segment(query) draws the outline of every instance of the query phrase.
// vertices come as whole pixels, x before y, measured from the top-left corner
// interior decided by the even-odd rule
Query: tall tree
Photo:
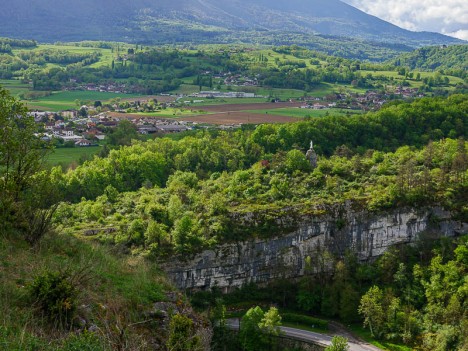
[[[50,209],[52,204],[51,200],[54,198],[49,192],[53,190],[49,185],[47,173],[41,173],[44,167],[44,161],[50,150],[50,145],[35,134],[36,126],[33,117],[28,114],[27,108],[13,97],[5,90],[0,88],[0,220],[2,224],[0,228],[0,233],[4,234],[14,231],[21,234],[33,244],[42,237],[48,229],[51,217]]]
[[[381,290],[378,286],[373,286],[368,290],[366,294],[362,296],[361,301],[359,308],[359,313],[364,316],[364,326],[369,326],[372,336],[379,336],[382,331],[382,328],[385,321],[385,314],[382,306],[383,294]]]

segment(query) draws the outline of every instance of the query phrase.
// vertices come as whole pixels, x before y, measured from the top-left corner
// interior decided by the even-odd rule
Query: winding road
[[[299,341],[311,342],[325,347],[331,345],[331,341],[333,337],[337,335],[345,337],[348,339],[349,351],[382,351],[382,350],[372,345],[356,339],[348,333],[340,330],[333,335],[329,335],[320,333],[312,332],[304,330],[281,326],[280,328],[283,333],[283,335]],[[239,319],[228,319],[227,322],[227,327],[234,330],[239,330]]]

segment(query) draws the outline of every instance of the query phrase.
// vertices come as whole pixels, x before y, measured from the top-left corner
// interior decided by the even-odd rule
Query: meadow
[[[92,146],[90,147],[86,147],[64,148],[58,148],[54,149],[52,153],[47,157],[47,163],[52,166],[63,165],[67,167],[74,163],[79,163],[80,159],[90,159],[100,151],[101,146]]]
[[[21,81],[17,80],[0,80],[0,86],[10,91],[11,94],[17,98],[22,94],[27,92],[31,89],[30,88],[29,84],[23,83]]]
[[[77,102],[93,101],[106,101],[115,98],[130,98],[140,96],[136,94],[119,94],[107,92],[87,91],[61,91],[59,92],[53,92],[52,95],[32,100],[25,101],[30,109],[38,109],[56,112],[69,109],[75,109],[78,107]]]

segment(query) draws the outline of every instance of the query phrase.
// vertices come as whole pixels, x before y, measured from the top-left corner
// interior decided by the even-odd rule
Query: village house
[[[45,124],[45,129],[51,131],[55,128],[55,123],[53,122],[48,122],[46,123]]]
[[[80,139],[75,142],[75,146],[82,147],[90,146],[93,144],[88,140],[84,139]]]
[[[77,117],[78,115],[76,110],[64,110],[66,111],[62,111],[61,114],[64,118],[73,119]]]
[[[162,125],[158,126],[158,128],[161,132],[170,133],[174,133],[181,132],[189,130],[189,128],[183,125],[173,124],[169,124],[171,125]]]
[[[67,137],[71,137],[74,136],[74,131],[70,129],[64,129],[62,132],[63,135]]]

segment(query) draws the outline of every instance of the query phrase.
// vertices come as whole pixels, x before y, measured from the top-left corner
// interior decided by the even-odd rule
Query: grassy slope
[[[18,97],[18,95],[29,91],[29,85],[27,84],[22,83],[18,80],[0,80],[0,86],[10,91],[10,92],[13,96]]]
[[[54,235],[44,239],[40,246],[33,248],[15,238],[0,238],[0,349],[11,350],[76,350],[82,348],[71,348],[72,342],[77,342],[76,338],[86,338],[86,336],[75,337],[66,330],[53,329],[37,312],[27,297],[28,286],[36,276],[48,271],[53,272],[68,272],[74,279],[74,285],[79,289],[78,306],[78,315],[98,327],[95,339],[97,346],[88,350],[112,350],[120,337],[118,328],[126,328],[123,337],[129,345],[139,345],[142,334],[146,333],[146,326],[132,327],[132,323],[142,322],[145,318],[143,313],[151,309],[151,302],[165,300],[165,292],[172,289],[159,272],[141,259],[129,257],[117,257],[111,254],[103,247],[67,235]]]

